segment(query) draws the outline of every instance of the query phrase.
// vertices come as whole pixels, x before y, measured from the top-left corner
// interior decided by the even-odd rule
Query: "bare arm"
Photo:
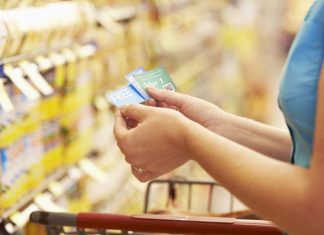
[[[229,114],[228,114],[225,122],[215,127],[214,132],[226,138],[244,146],[254,150],[260,153],[275,159],[288,162],[290,158],[292,146],[291,138],[289,132],[284,130],[267,125],[250,119]]]
[[[324,206],[322,200],[324,193],[323,185],[324,173],[324,150],[320,146],[316,152],[310,169],[306,169],[273,159],[218,135],[185,117],[179,113],[171,110],[141,105],[131,105],[121,109],[121,113],[117,113],[114,131],[119,147],[125,156],[125,160],[132,166],[133,174],[142,182],[154,179],[180,166],[190,159],[197,161],[206,171],[258,214],[274,222],[282,228],[295,235],[320,234],[324,229],[322,221],[324,217]],[[139,122],[135,128],[127,128],[126,117]],[[316,140],[316,143],[323,143],[324,139]],[[321,102],[324,106],[324,97]]]
[[[319,88],[316,129],[314,144],[314,149],[311,167],[307,169],[292,165],[269,157],[232,141],[217,134],[186,118],[178,112],[167,109],[137,105],[132,105],[122,108],[120,113],[117,113],[114,131],[118,144],[125,156],[126,161],[132,165],[133,174],[141,181],[148,181],[164,174],[180,166],[190,159],[197,161],[206,171],[258,214],[274,222],[283,229],[294,235],[321,234],[324,230],[324,205],[323,201],[324,193],[323,181],[324,175],[324,80],[322,77]],[[125,116],[138,122],[138,126],[128,129]],[[143,170],[138,172],[139,167]]]
[[[142,182],[151,180],[168,172],[180,166],[190,159],[197,161],[209,174],[226,187],[258,214],[274,222],[282,228],[294,235],[322,234],[324,230],[324,205],[323,201],[324,193],[323,183],[324,179],[324,85],[324,70],[319,85],[317,104],[316,126],[312,161],[309,169],[298,167],[269,157],[214,133],[196,122],[192,121],[175,111],[140,105],[132,105],[122,108],[120,113],[117,113],[114,131],[119,147],[125,155],[125,160],[132,165],[133,174]],[[136,121],[138,125],[133,128],[127,128],[126,117]],[[138,171],[139,167],[143,171]]]
[[[309,183],[307,170],[267,157],[266,156],[228,140],[207,130],[202,131],[200,127],[192,127],[187,131],[191,132],[186,135],[188,138],[187,146],[191,147],[189,151],[193,154],[192,158],[198,162],[209,174],[227,188],[258,214],[273,221],[281,227],[295,234],[313,234],[302,232],[300,225],[304,226],[305,216],[310,216],[306,204],[306,197]],[[296,233],[299,229],[300,233]]]
[[[313,156],[310,169],[305,169],[272,159],[243,147],[208,131],[202,132],[197,126],[192,128],[187,136],[191,150],[194,154],[194,159],[199,163],[216,179],[225,186],[255,211],[259,214],[273,221],[280,226],[295,235],[303,234],[322,234],[324,230],[323,217],[324,219],[324,206],[323,202],[324,190],[323,184],[324,176],[324,92],[324,70],[320,82],[317,109],[316,126]]]
[[[155,100],[151,100],[149,104],[164,107],[170,107],[178,110],[185,116],[212,131],[241,145],[245,146],[265,155],[284,161],[289,161],[292,144],[289,133],[280,129],[269,126],[252,120],[227,113],[215,105],[206,101],[187,95],[174,92],[164,91],[160,91],[150,88],[148,91]]]

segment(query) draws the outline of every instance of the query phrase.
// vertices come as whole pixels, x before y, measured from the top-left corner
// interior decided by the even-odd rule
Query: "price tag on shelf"
[[[83,172],[77,167],[71,167],[68,171],[68,175],[71,181],[71,183],[72,181],[74,185],[75,184],[82,178],[83,174]]]
[[[108,176],[107,174],[91,161],[88,159],[82,159],[79,163],[80,169],[87,175],[93,179],[97,181],[102,182],[106,180]]]
[[[52,88],[41,74],[38,69],[37,65],[33,63],[26,62],[22,62],[20,65],[21,68],[30,79],[34,85],[38,88],[43,95],[48,96],[54,93],[54,89]]]
[[[52,52],[49,56],[50,60],[54,63],[55,66],[64,65],[66,62],[66,60],[64,56],[59,53],[55,52]]]
[[[65,70],[65,66],[64,66],[67,61],[64,56],[59,53],[54,52],[49,55],[50,60],[53,62],[55,69],[55,87],[59,87],[58,88],[62,87],[65,81],[65,75],[66,71]]]
[[[77,56],[74,51],[73,51],[70,49],[64,49],[62,52],[63,55],[67,61],[71,63],[76,61],[77,60]]]
[[[32,203],[25,209],[23,211],[14,213],[10,218],[10,219],[18,228],[22,228],[23,227],[28,223],[30,214],[35,211],[39,210],[39,208],[36,204]]]
[[[88,58],[94,55],[96,51],[96,47],[94,45],[88,44],[90,45],[80,46],[76,47],[75,50],[76,55],[80,58]]]
[[[59,197],[63,195],[65,193],[72,187],[77,184],[84,174],[83,173],[78,167],[73,167],[69,169],[66,176],[62,179],[58,181],[53,181],[55,182],[50,183],[48,188],[49,192],[53,194],[55,197]]]
[[[38,66],[40,71],[46,71],[52,68],[53,66],[53,64],[50,58],[43,56],[39,56],[35,58],[35,61]]]
[[[14,108],[14,107],[11,101],[5,88],[4,83],[5,82],[3,78],[0,78],[0,104],[2,108],[5,112],[9,112],[13,110]]]
[[[64,193],[64,189],[62,185],[58,182],[55,181],[55,182],[50,183],[48,189],[55,197],[59,197]]]
[[[5,65],[4,68],[4,72],[15,85],[25,96],[31,100],[36,100],[40,98],[40,93],[25,80],[27,79],[24,78],[22,70],[19,68],[15,68],[10,65]]]
[[[49,193],[44,193],[35,197],[34,201],[37,206],[42,210],[54,212],[66,212],[68,211],[64,208],[60,206],[53,201],[53,198],[51,194]]]
[[[75,53],[70,49],[64,49],[62,52],[62,54],[68,63],[67,62],[66,75],[66,81],[67,86],[73,85],[76,81],[78,72],[77,59],[78,59]]]

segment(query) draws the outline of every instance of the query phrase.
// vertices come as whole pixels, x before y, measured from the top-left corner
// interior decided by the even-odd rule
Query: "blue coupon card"
[[[145,100],[151,99],[147,93],[138,82],[134,76],[146,72],[144,68],[142,67],[138,67],[130,73],[125,76],[129,83],[133,85],[135,88]]]
[[[107,98],[112,103],[118,108],[119,108],[125,105],[132,104],[137,104],[142,103],[145,101],[146,101],[141,95],[135,88],[132,84],[130,84],[126,86],[112,92],[106,94]]]

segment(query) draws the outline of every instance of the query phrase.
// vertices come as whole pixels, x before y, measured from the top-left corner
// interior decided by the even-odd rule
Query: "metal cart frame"
[[[150,234],[154,233],[173,234],[199,234],[222,235],[281,235],[283,234],[275,225],[270,222],[262,220],[251,220],[222,217],[208,217],[180,215],[141,214],[137,215],[125,215],[117,214],[95,213],[89,212],[76,214],[70,213],[61,213],[39,211],[31,213],[30,222],[45,225],[48,235],[72,234],[76,235],[81,234],[81,235],[96,234],[100,235],[117,234]],[[173,179],[168,180],[154,180],[149,183],[145,194],[144,213],[148,213],[149,205],[150,193],[154,184],[167,184],[169,187],[169,196],[167,204],[176,197],[175,185],[187,185],[189,190],[189,195],[187,207],[190,211],[191,205],[192,185],[201,185],[209,187],[209,194],[207,207],[207,211],[210,212],[212,207],[212,202],[213,188],[221,185],[216,182],[196,181],[192,181]],[[233,197],[231,194],[230,205],[230,212],[233,212]]]
[[[156,180],[150,181],[147,186],[145,194],[144,209],[143,213],[149,213],[149,208],[150,196],[152,189],[153,185],[159,185],[164,184],[168,185],[169,189],[169,195],[166,207],[167,206],[169,205],[171,200],[175,200],[177,196],[177,192],[175,187],[176,185],[180,185],[187,186],[189,191],[188,193],[187,210],[191,210],[192,206],[192,190],[193,186],[204,186],[209,187],[208,194],[208,202],[206,210],[209,213],[211,213],[213,202],[212,197],[213,199],[214,189],[216,187],[222,187],[218,182],[212,181],[201,181],[181,179],[158,179]],[[229,209],[230,213],[232,213],[234,209],[234,197],[231,193],[230,198],[230,202]]]

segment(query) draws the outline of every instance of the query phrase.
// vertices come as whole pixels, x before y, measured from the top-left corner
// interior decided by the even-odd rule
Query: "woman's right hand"
[[[211,103],[201,99],[184,94],[169,91],[165,90],[165,91],[158,90],[150,86],[147,91],[152,98],[147,103],[147,105],[168,108],[176,109],[188,118],[200,124],[206,128],[216,133],[220,134],[220,130],[222,129],[222,125],[226,122],[227,117],[229,114],[224,111],[217,106]]]

